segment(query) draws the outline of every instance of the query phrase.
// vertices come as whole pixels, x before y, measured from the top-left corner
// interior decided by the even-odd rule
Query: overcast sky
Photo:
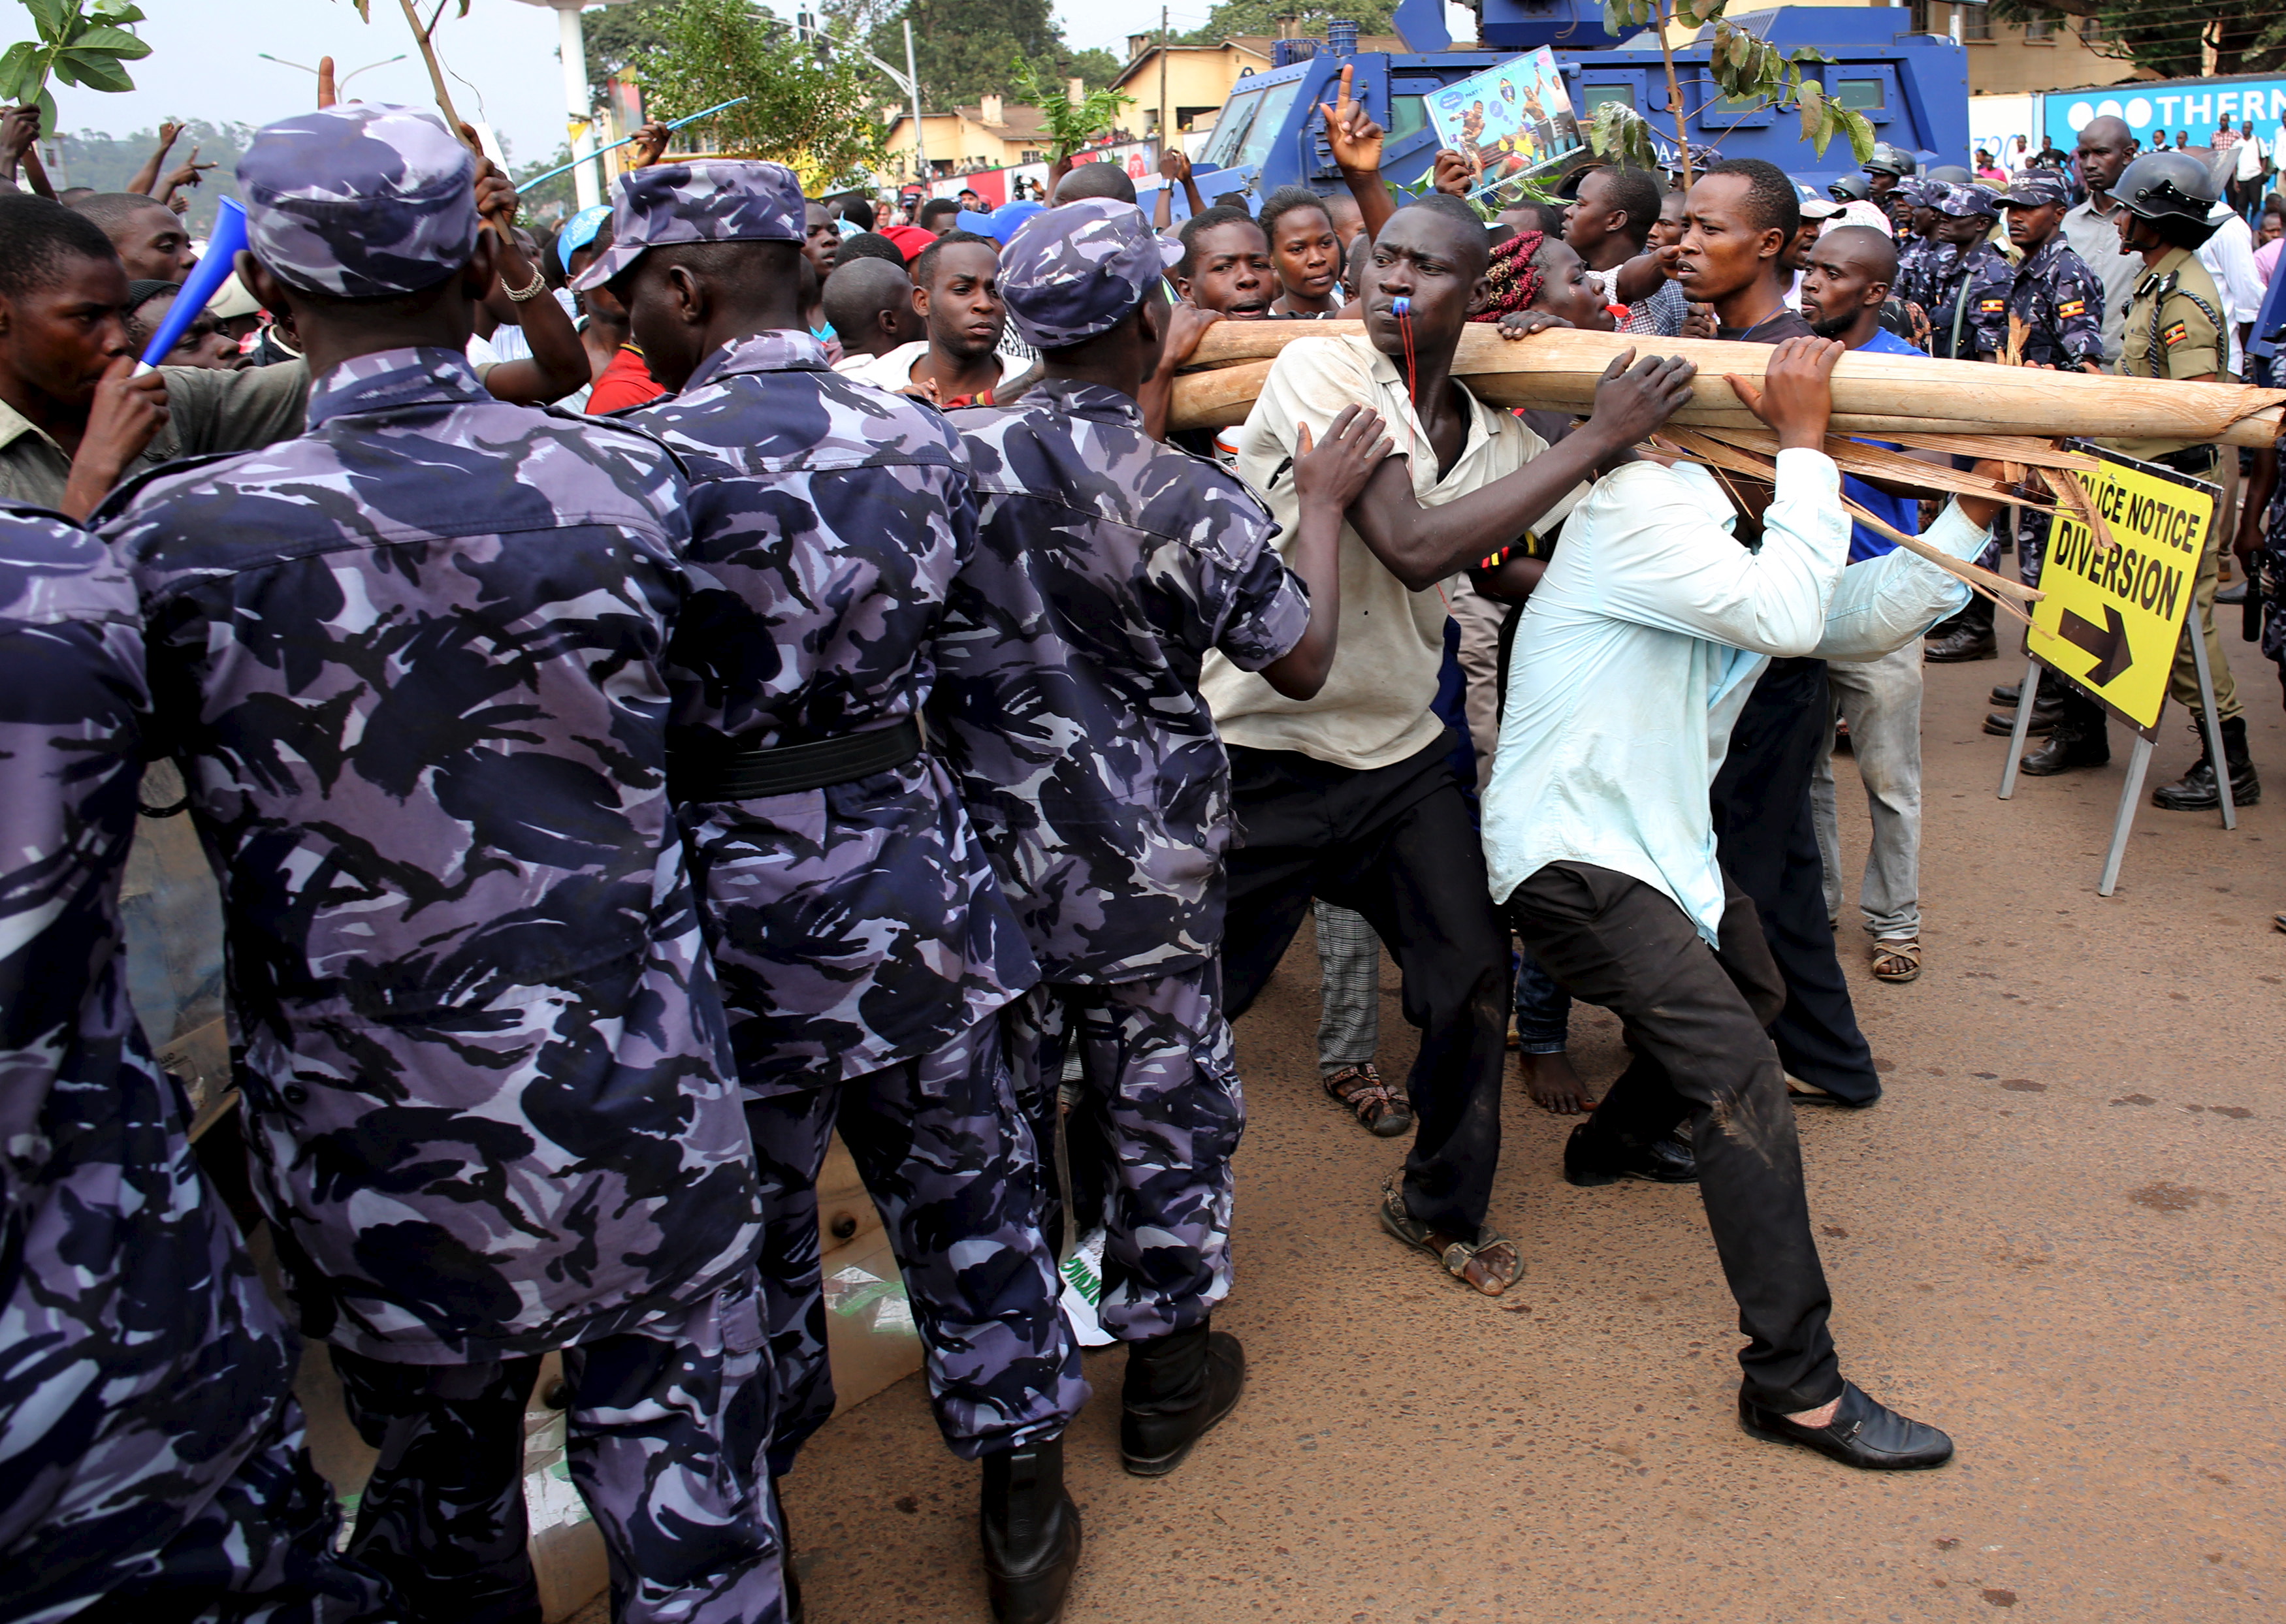
[[[313,75],[260,58],[258,51],[303,65],[332,53],[342,73],[411,50],[410,34],[396,0],[372,0],[373,23],[360,24],[351,0],[140,0],[149,18],[137,31],[154,46],[153,55],[128,67],[138,89],[112,96],[60,84],[54,87],[64,127],[124,134],[170,117],[262,123],[311,106]],[[485,117],[508,143],[512,159],[521,163],[547,156],[564,139],[564,114],[556,13],[522,0],[472,0],[467,18],[445,17],[437,35],[455,105],[467,118]],[[1129,30],[1157,27],[1158,16],[1093,0],[1056,0],[1055,10],[1074,48],[1104,47],[1123,57]],[[428,106],[432,99],[418,55],[364,73],[351,88],[359,97]],[[30,36],[29,18],[21,7],[0,1],[0,45]],[[1171,24],[1178,32],[1204,23],[1211,0],[1173,5]],[[776,0],[771,8],[790,16],[796,0]]]

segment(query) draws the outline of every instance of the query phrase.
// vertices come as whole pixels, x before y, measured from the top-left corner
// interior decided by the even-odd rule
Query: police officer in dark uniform
[[[1888,143],[1877,141],[1864,165],[1871,201],[1888,213],[1894,227],[1901,233],[1906,229],[1912,200],[1902,188],[1902,183],[1915,174],[1917,166],[1912,155]]]
[[[2227,351],[2227,328],[2221,297],[2195,252],[2213,232],[2208,216],[2220,193],[2202,162],[2187,154],[2172,151],[2147,154],[2130,163],[2112,189],[2122,248],[2140,256],[2145,267],[2124,320],[2120,375],[2210,382],[2219,375]],[[2203,637],[2234,800],[2243,807],[2259,799],[2259,783],[2248,748],[2245,721],[2212,616],[2219,552],[2226,540],[2220,524],[2211,527],[2194,580],[2196,635]],[[2206,738],[2193,657],[2187,641],[2177,649],[2167,696],[2190,710],[2202,755],[2181,778],[2154,790],[2153,804],[2167,809],[2206,809],[2219,806],[2219,789]],[[2046,775],[2109,761],[2104,712],[2093,701],[2072,690],[2046,745],[2025,758],[2023,770]],[[2212,479],[2218,458],[2214,445],[2161,438],[2105,441],[2112,449],[2203,479]]]
[[[665,658],[671,628],[694,599],[683,469],[657,440],[622,427],[505,403],[485,391],[463,351],[499,260],[479,225],[472,155],[433,114],[361,103],[303,114],[260,130],[238,166],[257,297],[294,312],[312,373],[308,433],[263,450],[162,469],[121,490],[96,516],[141,592],[161,742],[182,761],[193,817],[221,880],[251,1171],[306,1334],[327,1340],[351,1420],[380,1457],[361,1500],[351,1552],[397,1587],[401,1624],[507,1624],[540,1616],[523,1497],[524,1415],[546,1352],[563,1352],[570,1469],[610,1554],[614,1616],[633,1624],[776,1624],[782,1616],[779,1549],[765,1478],[771,1380],[757,1273],[759,1183],[666,778],[668,712],[688,696]]]
[[[2103,371],[2104,292],[2101,281],[2071,248],[2061,227],[2069,204],[2069,182],[2053,169],[2031,169],[2019,175],[1996,201],[2006,216],[2009,239],[2023,255],[2010,294],[2008,343],[2012,353],[2024,364],[2089,372]],[[2022,579],[2036,586],[2053,516],[2018,508],[2014,521]],[[2042,735],[2051,729],[2062,702],[2061,680],[2051,679],[2035,708],[2031,731]],[[2014,716],[2006,710],[1987,714],[1985,731],[2004,737],[2013,731]],[[2014,704],[2014,691],[1994,690],[1994,703]]]
[[[1996,195],[1990,188],[1972,183],[1925,182],[1938,223],[1939,247],[1924,264],[1921,281],[1927,293],[1927,311],[1931,325],[1931,354],[1941,359],[1993,360],[2006,347],[2009,302],[2014,288],[2014,272],[1990,238],[1996,214]],[[1997,658],[1990,599],[1974,596],[1961,613],[1931,632],[1925,657],[1934,664]],[[1997,536],[1978,563],[1990,569],[1999,562]]]

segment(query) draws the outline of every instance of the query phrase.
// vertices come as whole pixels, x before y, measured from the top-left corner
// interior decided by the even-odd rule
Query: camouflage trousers
[[[1106,1331],[1124,1341],[1147,1340],[1198,1325],[1227,1295],[1233,1280],[1229,1241],[1233,1198],[1232,1162],[1244,1125],[1244,1106],[1229,1027],[1221,1009],[1219,964],[1210,963],[1167,974],[1108,984],[1042,983],[1009,1008],[1012,1064],[1037,1134],[1050,1142],[1066,1052],[1076,1048],[1081,1060],[1081,1088],[1067,1124],[1074,1189],[1105,1186],[1106,1251],[1100,1320]],[[1092,1212],[1080,1212],[1077,1227],[1092,1227]]]
[[[831,1415],[835,1400],[827,1353],[816,1187],[832,1133],[838,1128],[886,1225],[924,1349],[933,1407],[946,1444],[963,1460],[1060,1435],[1087,1399],[1076,1344],[1061,1311],[1054,1257],[1040,1231],[1045,1174],[1013,1088],[997,1015],[927,1055],[820,1089],[748,1100],[745,1109],[764,1188],[764,1281],[780,1402],[770,1453],[773,1476],[784,1475],[802,1443]]]
[[[230,1478],[163,1548],[130,1568],[125,1578],[90,1607],[17,1615],[15,1624],[32,1624],[67,1617],[75,1624],[365,1624],[396,1619],[382,1577],[335,1550],[341,1517],[333,1493],[310,1462],[300,1407],[288,1397],[264,1436]]]
[[[751,1269],[710,1297],[630,1331],[563,1350],[569,1470],[604,1538],[615,1624],[779,1624],[783,1612],[777,1526],[763,1464],[771,1417],[771,1373],[764,1345],[760,1281]],[[404,1624],[539,1624],[541,1609],[529,1555],[523,1487],[524,1414],[540,1365],[537,1356],[445,1367],[386,1363],[336,1347],[331,1352],[351,1421],[381,1455],[360,1502],[351,1552],[395,1586]]]

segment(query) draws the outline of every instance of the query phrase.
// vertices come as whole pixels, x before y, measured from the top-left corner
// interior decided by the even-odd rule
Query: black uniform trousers
[[[1635,1055],[1588,1121],[1589,1147],[1615,1151],[1656,1142],[1690,1118],[1703,1203],[1748,1344],[1740,1353],[1746,1396],[1766,1407],[1790,1414],[1819,1407],[1843,1389],[1827,1324],[1832,1302],[1809,1221],[1798,1138],[1776,1050],[1763,1029],[1788,996],[1752,900],[1726,875],[1726,905],[1714,949],[1675,901],[1649,885],[1602,867],[1567,862],[1544,866],[1510,895],[1510,917],[1537,960],[1580,997],[1613,1011],[1624,1021]]]
[[[1352,770],[1296,753],[1230,748],[1238,840],[1227,858],[1228,904],[1222,957],[1226,1009],[1234,1021],[1249,1008],[1289,948],[1314,896],[1363,914],[1391,954],[1403,975],[1402,1012],[1423,1037],[1407,1086],[1418,1126],[1405,1167],[1405,1202],[1413,1218],[1461,1238],[1477,1240],[1487,1210],[1500,1150],[1500,1106],[1511,986],[1509,935],[1490,895],[1479,837],[1450,760],[1454,738],[1448,733],[1413,757],[1383,769]]]
[[[1800,1079],[1850,1104],[1870,1104],[1881,1091],[1838,959],[1824,895],[1823,870],[1811,806],[1810,785],[1823,731],[1831,727],[1825,662],[1809,658],[1773,660],[1736,722],[1726,760],[1712,787],[1712,813],[1720,863],[1757,907],[1786,991],[1786,1002],[1770,1029],[1784,1067]]]

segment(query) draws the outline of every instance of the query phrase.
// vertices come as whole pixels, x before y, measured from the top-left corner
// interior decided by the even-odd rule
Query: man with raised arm
[[[1449,761],[1452,741],[1435,713],[1446,615],[1439,584],[1569,510],[1583,478],[1602,458],[1642,438],[1684,398],[1688,367],[1644,363],[1603,383],[1591,420],[1552,449],[1511,413],[1483,404],[1450,374],[1462,330],[1486,302],[1486,231],[1468,205],[1440,193],[1398,210],[1380,233],[1366,274],[1364,335],[1298,338],[1284,347],[1238,439],[1238,470],[1293,536],[1301,508],[1295,471],[1305,429],[1320,439],[1345,407],[1362,403],[1386,421],[1398,454],[1380,465],[1349,508],[1343,532],[1340,643],[1322,688],[1303,699],[1220,657],[1210,659],[1202,686],[1230,753],[1241,846],[1231,854],[1228,923],[1222,958],[1232,1013],[1249,1007],[1290,942],[1314,895],[1364,913],[1402,970],[1406,1015],[1423,1034],[1408,1090],[1420,1126],[1403,1171],[1387,1180],[1379,1206],[1383,1226],[1488,1296],[1505,1291],[1522,1267],[1519,1249],[1486,1223],[1500,1140],[1498,1112],[1510,999],[1508,934],[1487,895],[1467,802]]]

